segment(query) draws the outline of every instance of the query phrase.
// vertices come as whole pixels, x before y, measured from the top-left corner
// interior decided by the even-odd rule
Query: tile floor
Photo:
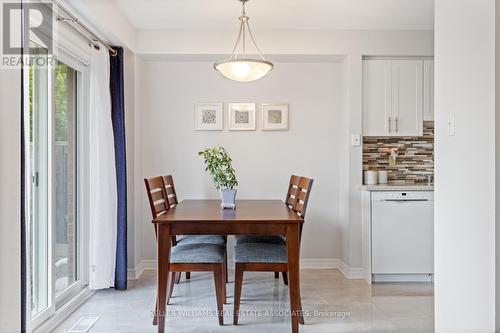
[[[389,283],[369,285],[361,280],[348,280],[337,270],[302,270],[301,281],[304,311],[311,316],[305,318],[306,325],[300,327],[302,333],[325,332],[433,332],[433,286],[428,283]],[[166,331],[179,333],[190,332],[290,332],[291,327],[289,318],[276,316],[289,308],[288,293],[281,280],[275,280],[272,273],[245,273],[241,306],[242,315],[237,326],[232,326],[232,299],[234,283],[231,275],[227,286],[229,304],[225,305],[225,323],[223,327],[218,326],[216,317],[211,314],[215,307],[213,280],[208,273],[192,273],[191,281],[186,282],[183,275],[180,285],[176,285],[168,310],[174,315],[166,319]],[[104,290],[99,291],[84,304],[54,331],[62,333],[69,329],[81,316],[99,316],[100,318],[90,332],[95,333],[156,332],[156,327],[152,325],[152,315],[155,299],[155,276],[153,272],[145,272],[139,280],[133,282],[127,291]]]

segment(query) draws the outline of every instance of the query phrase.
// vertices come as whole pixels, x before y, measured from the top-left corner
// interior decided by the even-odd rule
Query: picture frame
[[[248,131],[256,129],[256,116],[255,118],[256,104],[254,103],[230,103],[228,108],[229,116],[229,130],[236,131]]]
[[[289,119],[289,108],[288,104],[284,103],[263,103],[261,106],[262,126],[262,130],[273,131],[285,131],[289,129],[288,121]]]
[[[219,131],[223,130],[223,103],[195,103],[195,127],[197,131]]]

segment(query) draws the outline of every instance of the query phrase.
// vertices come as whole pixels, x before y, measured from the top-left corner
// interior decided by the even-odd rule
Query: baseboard
[[[345,262],[341,261],[339,268],[339,269],[347,279],[363,279],[363,277],[364,271],[362,267],[357,268],[351,267],[348,266]]]
[[[144,265],[143,261],[140,261],[138,265],[134,268],[128,268],[127,271],[127,279],[130,280],[136,280],[140,278],[144,271]]]
[[[341,261],[340,259],[301,259],[300,263],[300,267],[303,269],[339,269]]]
[[[347,279],[363,279],[363,268],[354,268],[350,267],[341,260],[339,259],[302,259],[300,264],[302,269],[336,269],[340,270]],[[128,268],[128,280],[134,280],[139,279],[142,274],[146,271],[155,271],[157,266],[157,260],[143,260],[134,268]],[[227,262],[231,268],[234,264],[231,259]]]
[[[373,282],[433,282],[434,278],[433,274],[373,274]]]

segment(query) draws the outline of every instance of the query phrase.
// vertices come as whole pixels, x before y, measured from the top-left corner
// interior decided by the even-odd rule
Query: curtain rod
[[[87,32],[90,36],[90,38],[82,33],[82,32],[76,29],[82,36],[89,40],[91,46],[99,48],[95,43],[100,43],[109,50],[112,56],[116,56],[117,54],[116,50],[113,49],[109,44],[105,42],[101,39],[85,25],[79,21],[80,20],[64,7],[56,0],[51,0],[53,4],[55,4],[64,14],[69,17],[62,17],[56,14],[57,16],[57,20],[64,22],[69,22],[73,23],[77,25]]]

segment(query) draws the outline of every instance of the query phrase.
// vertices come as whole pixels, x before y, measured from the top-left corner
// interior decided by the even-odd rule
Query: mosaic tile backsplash
[[[434,166],[434,121],[424,122],[422,137],[363,137],[363,170],[388,170],[388,182],[394,184],[409,184],[428,183],[428,175],[432,176],[433,182]],[[389,155],[388,151],[392,148],[398,148],[398,155],[395,166],[389,166]]]

